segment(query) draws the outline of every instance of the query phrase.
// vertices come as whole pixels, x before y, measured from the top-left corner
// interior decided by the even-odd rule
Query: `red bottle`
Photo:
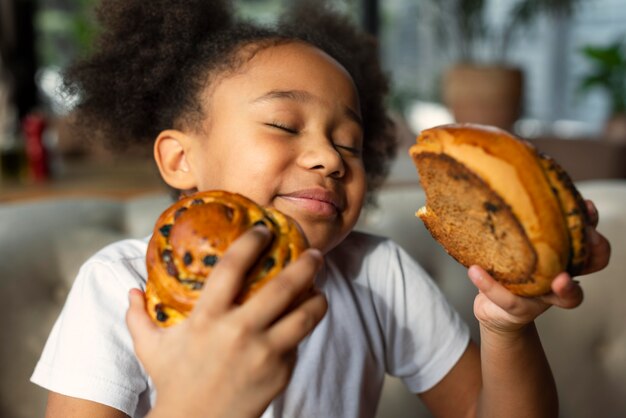
[[[49,165],[48,154],[44,144],[43,137],[46,127],[46,120],[42,115],[36,114],[30,114],[24,117],[22,124],[22,128],[25,141],[29,173],[31,178],[36,181],[42,181],[48,179],[50,174]]]

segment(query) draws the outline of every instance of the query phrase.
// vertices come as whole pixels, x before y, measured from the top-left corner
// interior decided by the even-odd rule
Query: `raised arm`
[[[583,293],[579,284],[566,273],[559,274],[552,283],[552,293],[536,298],[528,298],[516,296],[508,291],[480,267],[472,266],[468,271],[468,275],[479,291],[474,303],[474,313],[480,324],[481,345],[479,350],[472,342],[461,359],[442,381],[430,390],[420,395],[426,404],[437,417],[543,417],[558,417],[558,399],[555,384],[534,323],[534,319],[553,305],[568,309],[578,306],[583,301]],[[597,212],[592,203],[588,201],[588,209],[593,225],[588,231],[591,256],[584,275],[606,268],[610,257],[610,243],[594,229],[598,220]]]

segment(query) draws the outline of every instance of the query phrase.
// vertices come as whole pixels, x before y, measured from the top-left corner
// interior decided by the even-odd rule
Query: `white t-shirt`
[[[326,256],[325,266],[316,279],[318,287],[328,297],[329,312],[310,336],[299,345],[298,362],[286,391],[272,402],[262,418],[295,417],[373,417],[379,400],[385,373],[401,378],[412,392],[418,393],[429,389],[442,379],[459,359],[468,344],[469,332],[457,313],[451,308],[430,278],[402,249],[390,240],[354,231],[344,242]],[[135,356],[130,335],[125,324],[125,314],[128,307],[128,291],[133,288],[145,289],[146,276],[145,257],[148,240],[126,240],[108,246],[85,263],[79,272],[62,312],[53,329],[31,379],[35,383],[55,392],[112,406],[133,417],[144,417],[157,395],[151,382]]]

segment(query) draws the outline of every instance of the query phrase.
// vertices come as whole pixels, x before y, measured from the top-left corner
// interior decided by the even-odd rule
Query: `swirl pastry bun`
[[[449,254],[465,266],[476,264],[481,266],[513,293],[525,296],[535,296],[550,292],[552,279],[560,272],[567,271],[573,275],[580,273],[588,259],[585,228],[589,221],[585,203],[566,172],[550,157],[540,154],[531,144],[497,128],[470,124],[450,124],[423,131],[409,151],[417,168],[426,197],[426,205],[416,212],[436,240],[440,242]]]
[[[280,272],[291,260],[295,260],[308,245],[304,236],[295,222],[275,209],[262,207],[242,195],[221,191],[200,192],[180,200],[164,211],[158,219],[148,246],[146,258],[148,277],[146,288],[147,309],[150,316],[158,325],[165,327],[178,323],[189,315],[199,295],[204,283],[231,243],[247,230],[260,223],[265,224],[273,234],[272,242],[249,271],[244,288],[237,301],[241,304]]]

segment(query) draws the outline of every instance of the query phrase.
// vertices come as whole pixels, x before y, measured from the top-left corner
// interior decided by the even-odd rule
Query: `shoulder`
[[[122,411],[131,416],[147,403],[150,390],[148,379],[134,353],[132,340],[125,322],[125,316],[129,306],[128,293],[131,288],[145,288],[146,273],[145,262],[146,240],[128,239],[108,245],[89,258],[81,267],[46,344],[40,360],[31,378],[33,382],[51,391],[73,398],[72,407],[76,407],[78,399],[87,399]]]
[[[141,239],[126,239],[109,244],[94,254],[87,262],[96,262],[113,264],[120,263],[130,260],[134,260],[138,258],[144,258],[147,250],[149,238],[145,238]]]
[[[93,285],[98,283],[107,285],[116,284],[126,289],[134,287],[144,288],[147,274],[146,270],[145,259],[148,243],[148,237],[143,239],[129,239],[118,241],[108,245],[97,252],[86,261],[82,266],[76,279],[75,285],[82,282]]]

